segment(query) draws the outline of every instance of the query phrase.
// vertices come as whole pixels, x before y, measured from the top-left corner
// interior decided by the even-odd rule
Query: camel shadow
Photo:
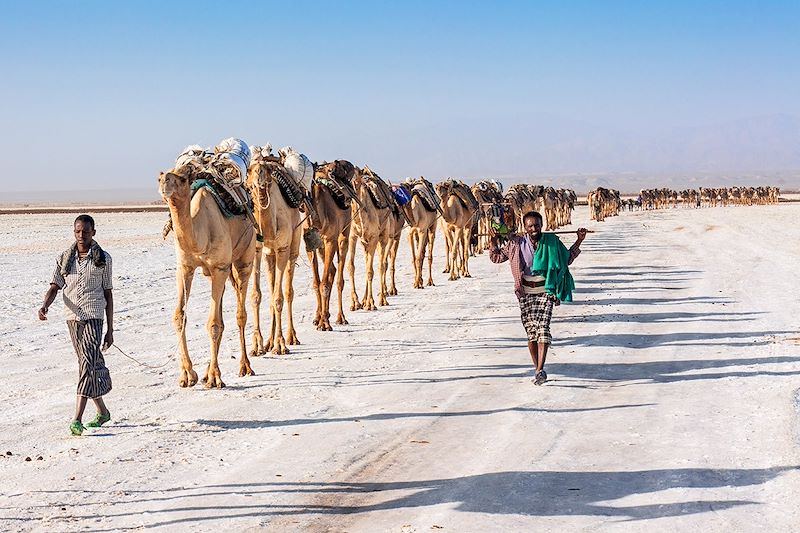
[[[444,418],[486,416],[503,413],[520,413],[524,414],[537,413],[546,413],[557,414],[600,411],[653,406],[654,404],[646,403],[644,404],[626,404],[597,407],[575,408],[553,408],[517,407],[463,411],[441,411],[394,413],[378,413],[359,416],[319,418],[309,418],[278,420],[216,420],[200,419],[195,422],[201,425],[208,426],[212,432],[240,429],[255,429],[337,423],[368,422],[405,419],[412,418]]]
[[[713,369],[722,369],[728,367],[751,367],[759,365],[774,364],[800,363],[800,356],[776,356],[776,357],[720,359],[655,361],[650,362],[589,364],[552,361],[549,366],[552,373],[571,378],[584,379],[605,382],[634,381],[648,383],[670,383],[688,381],[718,379],[733,377],[749,377],[769,375],[776,376],[787,376],[800,375],[800,370],[768,371],[757,369],[737,371],[683,374],[690,371]]]
[[[684,312],[656,312],[650,313],[640,312],[638,313],[612,313],[590,314],[579,316],[573,316],[557,317],[558,322],[593,323],[624,322],[651,323],[693,323],[698,321],[709,322],[736,322],[756,320],[756,315],[763,315],[765,312],[740,312],[720,313],[708,312],[704,313]]]
[[[761,346],[771,344],[772,340],[755,340],[775,335],[798,333],[794,331],[730,331],[728,332],[690,332],[680,333],[676,332],[660,334],[632,334],[618,333],[578,336],[553,342],[553,346],[591,346],[624,347],[636,349],[645,349],[660,346],[707,346],[713,343],[714,346]],[[735,339],[743,339],[745,342],[734,342]],[[734,340],[723,342],[730,339]]]
[[[136,516],[144,521],[144,527],[166,527],[240,518],[317,517],[325,521],[364,513],[443,506],[456,511],[492,515],[512,515],[534,517],[553,517],[574,516],[616,518],[618,522],[646,520],[715,512],[747,505],[765,505],[757,500],[725,498],[734,488],[757,487],[799,469],[798,465],[756,469],[724,469],[690,468],[620,471],[509,471],[485,473],[460,477],[409,481],[279,482],[236,483],[148,490],[126,490],[130,500],[117,503],[169,502],[161,508],[148,507],[148,512],[107,510],[102,517],[113,520]],[[652,495],[672,490],[669,503],[654,502],[635,505],[613,502],[637,495]],[[212,496],[233,497],[231,504],[210,506],[207,502]],[[93,520],[97,514],[72,515],[76,520]],[[95,531],[117,530],[112,527]]]

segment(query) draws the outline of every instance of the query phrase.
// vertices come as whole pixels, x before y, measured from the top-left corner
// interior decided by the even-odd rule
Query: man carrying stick
[[[50,287],[45,294],[42,307],[38,311],[39,320],[47,320],[49,308],[62,288],[67,324],[78,360],[79,372],[75,415],[69,431],[79,437],[87,427],[100,427],[112,418],[102,398],[111,391],[112,382],[101,351],[110,347],[114,342],[113,327],[112,259],[93,238],[96,233],[93,217],[84,214],[77,217],[73,225],[75,243],[57,258]],[[84,427],[82,417],[89,397],[94,401],[98,415]],[[107,322],[107,333],[103,336],[103,317]]]
[[[580,245],[588,233],[585,228],[578,228],[576,241],[568,250],[554,233],[542,233],[543,220],[540,213],[531,210],[523,216],[524,235],[511,236],[501,248],[498,243],[498,233],[490,228],[490,259],[494,264],[509,261],[515,284],[515,293],[519,301],[522,322],[528,337],[528,346],[535,369],[534,384],[541,385],[548,379],[544,367],[548,348],[552,340],[549,328],[554,305],[559,305],[561,301],[571,301],[574,282],[568,267],[580,253]]]

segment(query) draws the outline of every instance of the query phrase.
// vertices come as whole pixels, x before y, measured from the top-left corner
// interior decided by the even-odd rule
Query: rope
[[[173,357],[171,355],[169,358],[164,364],[155,366],[156,365],[150,365],[142,362],[131,356],[118,347],[116,344],[112,344],[113,347],[123,355],[128,358],[132,360],[141,366],[153,369],[160,369],[168,364],[172,361]]]

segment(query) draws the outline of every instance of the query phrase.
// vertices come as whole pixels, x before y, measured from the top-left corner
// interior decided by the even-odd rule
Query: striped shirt
[[[106,306],[105,290],[112,289],[112,265],[111,256],[105,252],[105,267],[97,267],[90,254],[81,259],[78,255],[72,263],[66,276],[62,275],[61,268],[61,254],[57,260],[51,283],[56,285],[63,290],[63,299],[65,306],[65,319],[70,320],[104,319]]]

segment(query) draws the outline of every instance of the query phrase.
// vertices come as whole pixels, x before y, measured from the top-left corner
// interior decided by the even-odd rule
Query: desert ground
[[[178,388],[177,340],[170,321],[175,304],[175,253],[171,238],[160,239],[165,213],[97,213],[97,240],[114,258],[116,347],[150,367],[142,366],[112,347],[105,355],[115,387],[106,398],[113,420],[81,437],[70,436],[77,368],[58,296],[45,323],[36,316],[59,252],[71,245],[73,214],[2,215],[0,349],[5,374],[0,437],[0,531],[123,531],[127,530],[420,532],[431,531],[792,531],[800,525],[800,396],[799,203],[775,205],[624,213],[603,223],[590,222],[587,207],[578,208],[572,221],[593,230],[571,270],[576,280],[575,301],[556,307],[552,325],[554,344],[548,359],[549,383],[536,387],[508,266],[491,264],[486,254],[471,259],[472,278],[449,282],[443,273],[443,241],[438,235],[434,268],[435,287],[414,290],[407,241],[402,242],[397,265],[399,294],[376,312],[346,312],[350,324],[320,333],[312,325],[314,305],[307,259],[302,255],[297,269],[295,311],[300,344],[287,356],[263,356],[252,361],[256,376],[239,378],[235,304],[230,286],[225,295],[225,331],[220,358],[226,389]],[[201,373],[208,360],[209,343],[205,328],[210,287],[198,272],[189,305],[189,350]],[[358,291],[362,291],[363,251],[358,250]]]

